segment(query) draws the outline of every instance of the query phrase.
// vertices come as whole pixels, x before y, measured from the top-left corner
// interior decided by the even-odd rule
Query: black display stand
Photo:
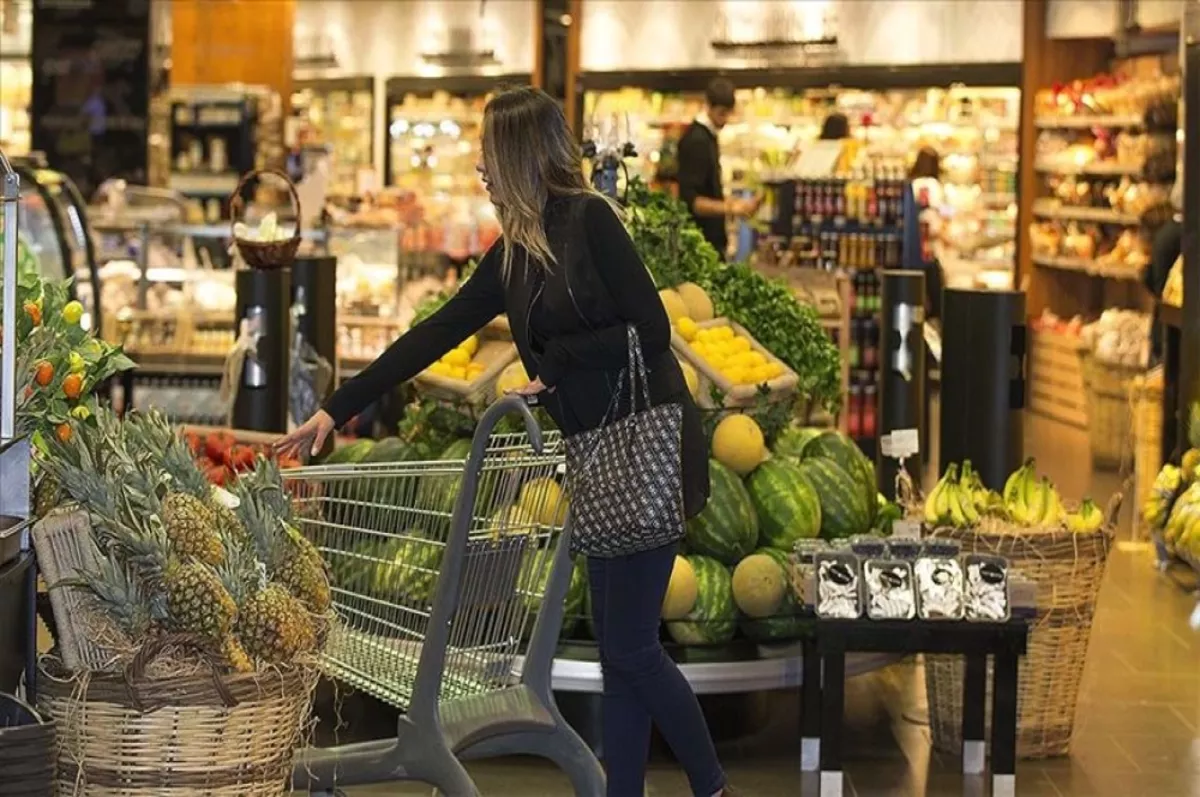
[[[926,380],[926,364],[924,335],[926,277],[924,272],[913,270],[886,270],[882,272],[881,345],[879,368],[879,433],[881,437],[898,430],[916,429],[922,452],[927,448],[925,424]],[[884,455],[881,445],[876,454],[877,489],[890,500],[896,500],[896,480],[900,466],[899,460]],[[905,465],[913,484],[921,484],[921,456],[906,458]]]
[[[1173,452],[1187,448],[1189,408],[1194,401],[1200,400],[1200,233],[1200,158],[1194,150],[1194,143],[1200,141],[1200,6],[1189,2],[1185,5],[1181,34],[1182,38],[1184,111],[1183,118],[1184,138],[1180,145],[1184,148],[1182,160],[1184,186],[1182,255],[1183,259],[1183,307],[1174,317],[1177,322],[1168,333],[1168,346],[1175,342],[1174,365],[1167,363],[1168,377],[1164,392],[1164,421],[1174,424],[1175,433],[1168,437],[1164,435],[1164,449]],[[1167,449],[1169,439],[1174,443]]]
[[[1010,473],[1020,467],[1023,457],[1023,413],[1026,389],[1026,306],[1024,293],[962,289],[946,289],[943,298],[941,390],[940,462],[945,463],[970,461],[986,487],[1000,491]]]
[[[288,427],[288,405],[291,315],[291,275],[288,269],[268,270],[247,269],[237,272],[236,280],[238,324],[248,323],[259,332],[256,354],[247,355],[238,379],[237,391],[233,409],[233,426],[237,429],[285,434]]]
[[[297,334],[334,367],[336,385],[337,351],[337,319],[336,298],[337,258],[333,256],[297,256],[291,269],[291,293],[293,306],[301,310],[296,319],[296,328],[292,331]]]
[[[1015,792],[1018,679],[1018,661],[1026,652],[1031,612],[1002,623],[927,621],[817,620],[815,639],[806,645],[804,672],[804,733],[806,744],[819,725],[819,763],[822,795],[842,795],[842,735],[846,654],[859,652],[964,655],[966,664],[963,688],[963,774],[979,775],[985,771],[985,715],[988,656],[993,658],[991,752],[992,790],[993,797],[1011,797]],[[819,689],[809,679],[818,671],[821,675]],[[811,765],[811,747],[806,751],[805,765]],[[810,666],[810,655],[820,663]]]

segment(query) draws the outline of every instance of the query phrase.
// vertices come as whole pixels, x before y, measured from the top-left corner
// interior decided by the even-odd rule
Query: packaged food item
[[[856,619],[862,616],[862,595],[860,575],[860,562],[853,554],[829,552],[816,555],[815,562],[817,577],[817,613],[819,617],[835,619]]]
[[[923,544],[919,539],[913,538],[897,538],[887,540],[887,547],[890,558],[913,562],[918,559],[923,549]]]
[[[1001,557],[980,554],[966,556],[965,561],[965,618],[970,621],[983,622],[1004,622],[1010,618],[1010,603],[1008,585],[1008,561]]]
[[[863,566],[864,580],[867,595],[866,608],[868,617],[874,620],[912,620],[916,615],[916,596],[914,586],[914,577],[911,562],[891,559],[873,559],[865,562]]]
[[[962,567],[958,558],[960,547],[955,541],[927,541],[921,554],[913,566],[918,598],[918,617],[928,620],[959,620],[963,618],[965,585]]]

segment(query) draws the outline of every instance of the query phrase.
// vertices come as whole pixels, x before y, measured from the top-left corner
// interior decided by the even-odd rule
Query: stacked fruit
[[[425,372],[447,378],[467,382],[474,382],[484,371],[486,365],[474,358],[479,349],[479,340],[477,336],[471,335],[429,367]]]
[[[1190,407],[1188,430],[1190,448],[1183,454],[1179,465],[1167,464],[1160,470],[1140,510],[1143,517],[1155,534],[1160,536],[1169,554],[1190,560],[1194,566],[1200,567],[1200,507],[1200,478],[1200,414],[1200,401]]]
[[[990,516],[1005,519],[1023,527],[1053,529],[1064,527],[1073,532],[1083,533],[1098,531],[1104,524],[1103,512],[1089,499],[1085,498],[1076,512],[1065,511],[1058,493],[1047,477],[1037,475],[1035,460],[1031,459],[1009,476],[1001,494],[985,488],[969,461],[950,465],[924,503],[924,520],[929,526],[969,527],[978,524],[983,517]]]
[[[287,665],[319,650],[328,626],[332,595],[320,553],[296,528],[279,472],[274,464],[261,459],[231,485],[232,493],[213,486],[199,468],[184,436],[157,413],[131,415],[121,421],[110,410],[98,410],[90,419],[74,423],[76,432],[68,442],[51,441],[40,461],[70,498],[90,514],[94,539],[102,557],[96,571],[80,573],[80,585],[88,591],[96,616],[119,636],[119,650],[134,654],[152,638],[167,632],[186,642],[200,655],[218,661],[230,671],[249,672],[264,666]]]
[[[676,329],[682,338],[689,343],[693,351],[713,370],[734,385],[759,385],[781,376],[784,372],[783,366],[754,348],[750,339],[736,333],[731,325],[722,324],[700,328],[688,318],[681,318],[676,323]]]
[[[284,470],[299,467],[301,463],[292,457],[276,457],[270,446],[265,445],[242,443],[230,432],[216,431],[202,435],[196,432],[185,432],[185,439],[197,462],[198,466],[212,484],[222,486],[229,484],[239,475],[253,469],[260,458],[275,458],[279,468]]]

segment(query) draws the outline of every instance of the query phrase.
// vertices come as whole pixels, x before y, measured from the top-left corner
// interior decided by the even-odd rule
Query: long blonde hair
[[[498,93],[488,101],[484,111],[482,146],[484,166],[501,227],[503,244],[503,271],[506,279],[510,273],[514,250],[518,246],[525,250],[534,264],[548,269],[556,262],[543,226],[543,211],[550,196],[597,194],[583,174],[581,149],[570,132],[563,111],[554,99],[538,88],[520,87]]]

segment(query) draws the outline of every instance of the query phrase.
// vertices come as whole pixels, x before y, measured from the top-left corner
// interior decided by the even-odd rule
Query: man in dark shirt
[[[679,197],[688,207],[705,237],[714,247],[722,258],[726,257],[728,248],[726,221],[727,216],[745,217],[753,215],[759,204],[757,200],[726,199],[723,189],[718,134],[733,114],[736,101],[733,84],[725,78],[715,78],[706,89],[706,108],[687,129],[678,144],[678,175]]]

